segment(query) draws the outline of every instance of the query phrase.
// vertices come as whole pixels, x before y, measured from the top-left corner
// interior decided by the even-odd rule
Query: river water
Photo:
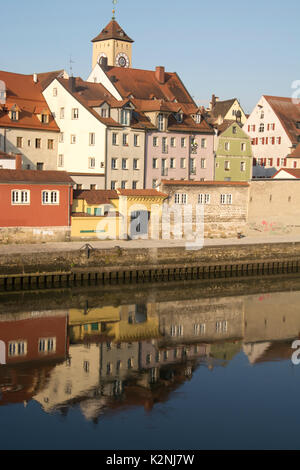
[[[14,294],[0,294],[0,449],[155,449],[165,450],[186,449],[299,449],[298,425],[300,418],[300,366],[292,361],[292,344],[300,335],[300,278],[280,279],[237,282],[207,281],[121,288],[114,286],[83,286],[79,288]]]

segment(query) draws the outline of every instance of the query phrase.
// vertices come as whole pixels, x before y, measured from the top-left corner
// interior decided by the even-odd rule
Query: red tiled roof
[[[63,69],[62,70],[46,72],[47,73],[41,73],[37,74],[38,78],[38,80],[41,84],[42,90],[45,90],[48,86],[55,78],[59,78],[64,76],[65,72]]]
[[[114,39],[132,43],[134,42],[125,32],[115,20],[114,19],[101,31],[101,33],[92,40],[92,42],[105,41],[103,40]]]
[[[264,97],[269,104],[272,108],[277,116],[280,120],[288,136],[293,144],[298,144],[300,135],[300,129],[297,128],[296,123],[299,122],[300,124],[300,103],[297,104],[294,99],[290,98],[270,96],[264,95]]]
[[[20,170],[0,169],[0,183],[20,182],[25,183],[64,183],[75,184],[71,177],[69,176],[67,172],[61,171],[49,171],[27,170]]]
[[[162,184],[168,186],[181,186],[179,185],[186,186],[190,186],[188,185],[195,186],[208,186],[206,185],[213,186],[241,186],[248,187],[250,183],[246,182],[226,181],[193,181],[173,180],[162,180]]]
[[[300,179],[300,169],[293,169],[285,168],[281,168],[271,177],[273,178],[283,171],[287,172],[289,174],[297,179]]]
[[[139,196],[144,197],[167,197],[168,195],[162,192],[160,192],[154,189],[119,189],[117,190],[120,196],[139,197]]]
[[[0,127],[54,131],[59,132],[59,128],[51,114],[51,112],[42,93],[42,87],[40,82],[35,83],[32,75],[25,75],[12,73],[8,72],[0,71],[0,80],[4,82],[6,86],[6,103],[0,107]],[[49,123],[41,123],[37,116],[37,110],[41,109],[46,109],[50,117]],[[15,105],[18,106],[20,110],[19,121],[12,121],[9,116],[8,111]]]
[[[111,204],[111,199],[119,199],[119,197],[117,191],[113,190],[75,190],[73,194],[74,194],[74,199],[79,199],[84,200],[89,204],[94,205],[94,204],[98,205],[105,204]]]
[[[175,104],[189,103],[195,105],[195,103],[176,73],[171,73],[165,72],[165,81],[163,84],[158,81],[156,77],[156,71],[129,68],[113,67],[108,67],[106,74],[112,81],[112,77],[115,77],[113,84],[123,98],[133,95],[135,99],[146,100],[151,100],[154,95],[157,100],[161,100],[160,99],[171,102],[178,101]]]
[[[16,156],[15,155],[11,155],[6,153],[2,151],[0,151],[0,159],[15,160],[16,158]]]
[[[300,144],[299,144],[287,158],[299,158],[300,156]]]

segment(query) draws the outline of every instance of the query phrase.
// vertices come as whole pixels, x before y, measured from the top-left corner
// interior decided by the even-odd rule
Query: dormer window
[[[161,112],[158,116],[158,130],[160,131],[164,131],[164,116]]]
[[[261,110],[260,118],[263,119],[264,119],[264,110]]]
[[[44,124],[48,124],[49,122],[49,115],[47,114],[42,114],[41,117],[41,122]]]
[[[299,129],[300,129],[300,121],[296,122],[296,128]]]
[[[201,123],[201,114],[196,114],[196,123],[199,124]]]
[[[104,108],[102,108],[101,111],[101,117],[103,118],[107,118],[108,116],[108,109]]]
[[[183,121],[183,113],[179,112],[180,113],[176,113],[175,116],[176,119],[178,123],[182,123]]]
[[[10,117],[12,121],[18,121],[19,116],[19,112],[17,111],[11,111],[10,113]]]
[[[122,109],[121,112],[121,124],[127,126],[131,125],[130,124],[131,116],[131,111],[126,109]]]

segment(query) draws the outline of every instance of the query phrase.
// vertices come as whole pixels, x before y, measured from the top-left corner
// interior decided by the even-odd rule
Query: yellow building
[[[92,40],[93,46],[93,51],[92,68],[94,68],[97,63],[102,64],[105,58],[107,61],[107,65],[127,68],[132,67],[132,43],[134,42],[119,25],[115,20],[113,15],[112,21],[103,29],[99,35]]]
[[[160,230],[160,224],[162,209],[162,205],[167,195],[153,189],[120,190],[102,190],[74,191],[74,198],[72,212],[72,226],[71,235],[73,239],[79,238],[92,239],[96,238],[105,240],[106,239],[148,238],[150,236],[153,238],[159,238]]]
[[[81,342],[85,339],[93,336],[99,336],[103,334],[107,335],[107,330],[109,331],[113,324],[120,321],[120,307],[116,307],[110,306],[98,308],[89,308],[87,304],[86,309],[70,309],[69,314],[70,337],[72,342],[75,343]]]

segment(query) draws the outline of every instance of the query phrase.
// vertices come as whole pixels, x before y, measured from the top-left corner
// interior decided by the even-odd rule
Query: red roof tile
[[[84,200],[89,204],[94,205],[111,204],[111,199],[119,199],[119,197],[117,191],[113,190],[75,190],[73,194],[74,194],[74,199]]]
[[[31,129],[53,131],[59,132],[59,128],[52,116],[46,101],[42,93],[42,87],[40,82],[35,83],[32,75],[25,75],[12,73],[8,72],[0,71],[0,80],[4,82],[6,86],[6,102],[4,106],[2,105],[0,109],[0,127]],[[9,116],[8,110],[15,105],[18,106],[20,110],[19,121],[12,121]],[[49,123],[42,123],[37,116],[37,111],[42,109],[46,109],[50,116]]]
[[[0,183],[20,182],[25,183],[45,183],[43,184],[52,183],[67,183],[74,184],[74,182],[67,172],[61,171],[49,171],[27,170],[20,170],[0,169]]]
[[[297,179],[300,179],[300,169],[292,169],[286,168],[282,168],[278,170],[272,177],[273,178],[283,171],[286,172],[292,176],[293,176]]]
[[[288,136],[293,144],[298,144],[300,136],[300,128],[297,128],[296,123],[299,122],[300,124],[300,103],[297,104],[294,99],[290,98],[270,96],[263,96],[270,105],[280,120]]]
[[[94,42],[102,41],[110,39],[115,39],[123,41],[132,43],[134,42],[125,32],[115,20],[114,19],[101,31],[102,32],[91,41]]]
[[[120,196],[137,197],[167,197],[168,195],[162,192],[160,192],[154,189],[119,189],[117,190]]]
[[[169,73],[165,72],[165,80],[163,84],[159,82],[156,77],[156,71],[129,68],[113,67],[108,67],[106,74],[112,80],[114,85],[123,98],[133,95],[135,99],[147,100],[151,100],[153,96],[158,100],[160,99],[171,102],[177,101],[177,103],[188,103],[195,104],[192,98],[176,73]]]
[[[300,156],[300,143],[294,150],[287,158],[299,158]]]
[[[194,181],[172,180],[164,180],[163,179],[162,184],[166,186],[219,186],[241,186],[248,187],[250,183],[246,182],[224,181]]]

